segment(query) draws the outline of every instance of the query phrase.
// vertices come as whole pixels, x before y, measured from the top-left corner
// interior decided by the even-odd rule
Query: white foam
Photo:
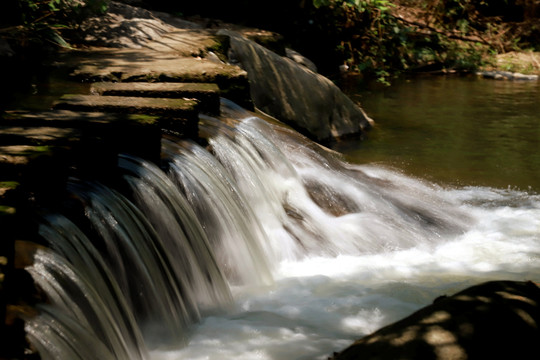
[[[452,240],[434,247],[420,246],[404,250],[354,256],[312,257],[297,261],[282,261],[275,285],[269,288],[235,288],[234,293],[237,305],[237,314],[205,319],[195,330],[188,347],[173,352],[154,352],[155,359],[286,359],[324,359],[334,351],[346,347],[351,341],[399,319],[428,304],[439,295],[453,293],[475,283],[500,278],[515,280],[540,279],[540,271],[537,267],[540,244],[538,240],[537,209],[513,209],[505,207],[488,210],[476,208],[475,212],[482,213],[486,216],[476,227]]]

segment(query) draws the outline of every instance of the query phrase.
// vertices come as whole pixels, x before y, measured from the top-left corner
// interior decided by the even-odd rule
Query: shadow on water
[[[400,80],[390,87],[367,90],[361,89],[359,85],[349,85],[347,91],[354,100],[360,103],[369,115],[375,119],[376,125],[365,142],[342,142],[333,148],[346,154],[349,160],[362,163],[377,162],[401,169],[410,174],[426,178],[436,182],[457,185],[491,186],[501,188],[511,187],[538,192],[540,188],[540,151],[540,86],[538,82],[520,81],[498,81],[482,79],[475,77],[428,77]]]

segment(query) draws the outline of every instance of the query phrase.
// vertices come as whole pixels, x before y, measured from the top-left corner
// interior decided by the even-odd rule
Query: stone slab
[[[3,145],[46,145],[50,144],[63,145],[68,145],[76,141],[81,137],[81,133],[79,130],[68,128],[46,127],[7,126],[0,126],[0,143]]]
[[[148,98],[117,96],[105,96],[68,94],[61,97],[52,107],[56,109],[61,109],[81,111],[92,111],[109,112],[131,114],[141,114],[172,117],[177,117],[197,121],[198,115],[198,104],[195,100],[161,98]]]
[[[218,85],[222,96],[236,102],[245,107],[252,108],[249,87],[249,83],[246,71],[237,66],[198,57],[181,57],[173,52],[163,52],[146,49],[115,49],[100,48],[89,51],[80,51],[76,53],[70,53],[64,60],[59,62],[60,66],[72,69],[70,75],[78,81],[91,82],[107,81],[112,82],[191,82],[214,83]]]
[[[127,124],[145,126],[158,126],[159,122],[159,118],[155,116],[140,114],[123,114],[99,112],[87,112],[64,110],[46,111],[38,112],[19,110],[10,110],[3,114],[0,120],[0,126],[44,127],[69,128],[79,129],[100,128],[114,124],[121,123],[123,127]]]
[[[160,162],[161,148],[161,129],[163,120],[156,116],[140,114],[127,114],[96,112],[79,112],[66,110],[39,112],[13,111],[7,112],[0,121],[0,129],[26,129],[31,132],[21,131],[21,136],[27,135],[27,138],[10,135],[14,143],[16,138],[19,145],[35,145],[36,141],[32,137],[33,133],[39,139],[44,137],[47,129],[51,129],[52,134],[65,134],[68,138],[47,142],[47,144],[64,145],[69,147],[71,155],[71,165],[86,172],[99,171],[101,161],[104,167],[115,168],[118,153],[127,153],[156,162]]]
[[[247,72],[236,66],[214,62],[207,59],[194,57],[179,57],[176,53],[161,52],[144,49],[94,49],[88,52],[79,52],[70,56],[68,66],[72,66],[71,76],[84,81],[99,81],[107,80],[123,82],[144,81],[163,81],[170,78],[176,82],[199,82],[216,83],[219,78],[236,78],[247,79]]]
[[[182,98],[195,99],[199,101],[201,112],[213,114],[219,114],[220,100],[220,90],[217,84],[209,83],[178,83],[160,82],[156,83],[142,82],[121,83],[105,82],[99,82],[92,85],[90,89],[91,93],[107,96],[122,96],[141,97],[164,98]]]

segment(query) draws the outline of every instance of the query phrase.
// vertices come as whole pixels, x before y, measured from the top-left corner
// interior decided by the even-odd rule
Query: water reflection
[[[390,88],[366,90],[358,85],[349,87],[350,96],[361,103],[363,107],[376,122],[376,127],[370,132],[368,140],[363,142],[346,142],[335,145],[335,149],[346,154],[349,160],[357,162],[379,162],[400,168],[408,173],[435,181],[455,185],[477,185],[540,191],[540,90],[539,82],[489,80],[472,77],[422,77],[397,82]]]

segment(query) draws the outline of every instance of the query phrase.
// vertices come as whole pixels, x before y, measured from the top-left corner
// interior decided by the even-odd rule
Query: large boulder
[[[450,297],[437,298],[433,304],[424,308],[404,319],[381,329],[374,333],[359,340],[339,354],[334,355],[333,360],[416,360],[420,359],[425,360],[435,359],[439,360],[528,359],[540,359],[540,288],[533,282],[493,281],[471,287]]]
[[[331,81],[288,58],[280,56],[233,31],[223,29],[220,34],[229,35],[232,56],[247,71],[250,84],[251,96],[256,107],[262,111],[288,124],[316,141],[326,142],[353,135],[359,135],[371,127],[371,119]]]

